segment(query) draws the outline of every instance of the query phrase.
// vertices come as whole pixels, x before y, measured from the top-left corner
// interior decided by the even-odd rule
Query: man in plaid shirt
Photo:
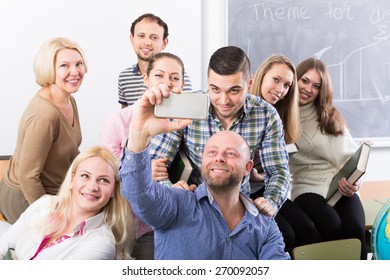
[[[252,159],[255,151],[259,149],[261,163],[265,173],[264,197],[256,200],[256,205],[262,213],[271,216],[275,216],[278,210],[286,199],[290,186],[290,175],[288,167],[288,156],[286,149],[282,122],[275,108],[260,97],[252,95],[248,93],[252,83],[249,59],[241,48],[230,46],[219,48],[211,57],[208,69],[208,91],[210,102],[210,108],[208,116],[205,120],[195,120],[188,126],[181,130],[155,136],[152,140],[150,146],[150,152],[153,159],[160,158],[168,158],[167,165],[169,167],[180,147],[182,148],[194,165],[194,170],[188,183],[199,185],[201,180],[200,169],[203,151],[207,140],[215,133],[222,130],[232,130],[242,135],[250,147]],[[249,176],[245,176],[241,191],[244,195],[249,196],[250,192]],[[173,184],[163,176],[160,183],[170,186]]]

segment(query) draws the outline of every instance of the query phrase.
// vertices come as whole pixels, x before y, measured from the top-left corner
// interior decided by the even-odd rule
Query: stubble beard
[[[137,58],[142,61],[147,62],[148,62],[151,57],[144,57],[137,53]]]
[[[227,178],[223,179],[224,178],[214,178],[210,175],[210,171],[206,171],[203,177],[206,184],[210,189],[212,191],[216,193],[225,193],[234,189],[237,185],[241,183],[242,179],[242,178],[239,173],[234,173],[230,174]]]

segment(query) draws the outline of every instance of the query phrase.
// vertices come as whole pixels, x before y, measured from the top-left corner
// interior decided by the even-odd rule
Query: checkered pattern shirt
[[[230,128],[230,130],[237,132],[248,142],[251,152],[252,159],[256,150],[259,151],[260,159],[265,172],[265,186],[264,197],[269,200],[271,204],[279,209],[287,197],[291,181],[288,166],[288,154],[286,150],[284,138],[283,126],[279,116],[274,107],[259,97],[248,94],[244,105],[238,117]],[[213,114],[211,105],[207,119],[203,120],[195,120],[190,125],[183,129],[171,133],[158,135],[153,138],[150,145],[150,151],[153,159],[160,158],[168,158],[168,165],[169,167],[181,144],[183,149],[194,165],[194,171],[191,176],[189,182],[199,185],[201,181],[200,168],[204,149],[207,139],[215,133],[224,129],[218,118]],[[244,178],[241,191],[248,196],[250,192],[249,175]],[[168,180],[163,180],[160,183],[170,186],[173,184]]]
[[[124,70],[119,74],[118,83],[118,91],[119,103],[126,105],[131,105],[144,93],[147,88],[144,83],[143,77],[139,69],[138,63]],[[185,71],[184,76],[184,82],[185,82],[183,90],[184,92],[192,91],[192,87],[190,79]]]

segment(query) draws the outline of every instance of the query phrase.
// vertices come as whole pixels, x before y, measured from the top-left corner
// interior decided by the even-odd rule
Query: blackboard
[[[249,56],[253,73],[265,58],[274,53],[282,53],[288,56],[296,65],[301,61],[312,56],[319,58],[327,64],[331,74],[335,91],[334,100],[335,105],[347,120],[348,126],[353,137],[365,139],[371,138],[382,139],[389,139],[390,135],[390,0],[357,0],[343,1],[303,0],[294,1],[284,0],[271,0],[267,1],[253,0],[228,0],[227,37],[228,45],[235,45],[241,47]]]

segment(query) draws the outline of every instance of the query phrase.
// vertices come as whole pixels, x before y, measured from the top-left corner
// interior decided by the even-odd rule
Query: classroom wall
[[[33,66],[33,58],[44,41],[57,36],[69,37],[79,43],[84,51],[88,62],[89,70],[80,89],[74,96],[77,101],[81,122],[83,138],[81,148],[98,143],[99,130],[104,117],[110,113],[120,109],[117,92],[117,81],[119,73],[137,61],[129,39],[131,23],[143,13],[150,12],[159,16],[169,25],[169,43],[165,50],[181,57],[184,62],[186,70],[191,78],[194,89],[201,89],[201,54],[202,50],[201,13],[202,1],[187,1],[184,6],[182,0],[155,1],[151,0],[136,1],[132,0],[117,0],[113,1],[103,0],[86,1],[70,0],[66,1],[40,0],[0,0],[0,107],[0,155],[7,155],[13,152],[16,141],[19,119],[29,101],[39,88],[34,79]]]
[[[174,0],[159,1],[147,0],[139,1],[121,0],[111,1],[105,0],[85,1],[69,0],[65,2],[59,2],[48,0],[0,0],[0,35],[2,42],[0,46],[0,155],[12,154],[16,140],[18,121],[28,102],[39,87],[35,84],[32,66],[33,57],[42,43],[49,38],[56,36],[67,36],[78,42],[84,50],[89,64],[89,71],[79,92],[74,95],[78,104],[83,134],[81,149],[90,145],[97,144],[101,122],[106,115],[121,108],[117,101],[117,78],[120,71],[134,63],[136,59],[128,38],[130,25],[133,20],[144,12],[156,13],[168,23],[170,35],[167,51],[177,54],[183,59],[187,71],[191,77],[194,89],[206,88],[207,84],[207,71],[208,59],[216,49],[225,45],[227,41],[227,9],[226,0],[200,0],[188,1]],[[388,161],[390,157],[390,148],[388,144],[378,144],[373,148],[367,172],[363,180],[390,180]]]

